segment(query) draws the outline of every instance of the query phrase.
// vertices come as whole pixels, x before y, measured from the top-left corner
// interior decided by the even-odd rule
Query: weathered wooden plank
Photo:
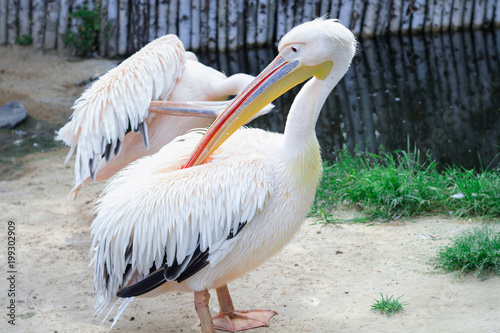
[[[147,43],[148,31],[148,23],[147,10],[148,0],[137,0],[132,2],[131,1],[130,13],[128,48],[128,53],[134,53]]]
[[[31,31],[30,20],[30,0],[19,0],[19,32],[20,36],[25,35],[30,35]]]
[[[32,28],[33,45],[37,48],[43,48],[43,42],[45,26],[46,18],[45,14],[46,4],[46,0],[40,0],[33,3],[33,30]]]
[[[178,35],[180,39],[184,45],[185,49],[191,49],[191,6],[190,1],[180,1],[178,9],[179,13],[177,18],[178,22]]]
[[[303,13],[302,22],[306,22],[312,20],[315,16],[313,13],[314,8],[314,4],[313,0],[305,0],[304,3],[304,8]]]
[[[44,50],[51,50],[56,48],[58,32],[58,20],[59,16],[60,0],[48,0],[47,5],[46,25],[45,29],[44,44]]]
[[[451,18],[452,14],[453,2],[455,0],[442,0],[443,6],[443,11],[440,30],[443,32],[445,31],[449,31],[451,24]]]
[[[286,4],[285,0],[278,0],[277,5],[277,14],[276,12],[277,17],[276,24],[276,41],[279,41],[285,34],[287,32],[286,27],[286,22],[287,18],[286,14]]]
[[[0,44],[3,44],[7,42],[7,18],[8,4],[8,0],[0,0]]]
[[[156,38],[157,20],[158,13],[157,12],[157,0],[149,0],[148,7],[148,38],[147,37],[148,43]]]
[[[402,21],[403,9],[403,0],[394,0],[391,4],[389,18],[390,16],[389,25],[389,32],[392,34],[398,34],[400,31]]]
[[[192,51],[200,49],[201,41],[201,32],[200,28],[201,14],[200,9],[201,11],[201,0],[192,0],[191,3],[191,47]]]
[[[85,4],[89,11],[99,3],[101,7],[101,26],[99,40],[99,53],[111,56],[135,51],[151,40],[167,33],[177,33],[187,48],[198,49],[222,50],[227,49],[234,50],[243,45],[264,45],[278,40],[295,25],[329,13],[331,18],[338,18],[356,34],[365,38],[378,35],[410,32],[414,33],[469,29],[484,29],[500,25],[500,0],[280,0],[195,0],[191,1],[169,0],[15,0],[0,0],[0,41],[14,43],[16,38],[24,34],[32,35],[35,46],[47,49],[64,49],[63,35],[68,28],[75,32],[81,24],[81,20],[70,17],[69,13],[82,9]]]
[[[225,50],[227,45],[226,46],[227,40],[227,0],[219,0],[218,3],[217,20],[218,24],[217,35],[217,46],[218,50]]]
[[[246,42],[246,27],[245,14],[246,16],[245,9],[245,2],[243,1],[237,1],[237,6],[238,28],[238,47],[241,47],[240,48],[244,46]]]
[[[377,23],[375,31],[375,35],[384,35],[388,33],[390,18],[390,14],[391,4],[387,1],[381,1],[379,5],[379,8],[377,18]]]
[[[294,26],[296,26],[302,23],[303,21],[304,3],[305,0],[295,0],[295,7],[294,22]]]
[[[453,4],[452,12],[451,17],[451,22],[450,29],[453,31],[457,31],[461,29],[462,29],[463,24],[464,4],[464,0],[455,0]]]
[[[200,51],[205,53],[208,47],[208,1],[206,0],[202,0],[200,4]]]
[[[331,1],[327,0],[322,0],[320,1],[320,5],[319,16],[322,17],[323,17],[330,14]],[[334,17],[329,17],[332,18],[336,18],[336,16],[332,16]]]
[[[106,25],[107,37],[107,56],[113,57],[117,55],[118,51],[118,0],[108,0],[107,13],[107,21]]]
[[[330,18],[337,19],[339,18],[340,0],[331,0],[330,9]]]
[[[157,16],[158,14],[157,23],[157,27],[156,36],[157,38],[166,35],[168,30],[168,0],[159,0],[158,3]]]
[[[485,15],[482,26],[483,29],[488,29],[492,27],[493,25],[495,14],[496,4],[496,0],[486,0],[486,8]]]
[[[277,7],[276,0],[269,0],[268,13],[268,28],[267,39],[266,44],[271,45],[272,42],[275,36],[276,24],[276,9]]]
[[[57,48],[59,52],[62,52],[65,48],[66,44],[64,39],[64,35],[66,32],[69,26],[69,11],[70,1],[72,0],[61,0],[60,7],[59,18],[57,32]],[[30,0],[25,0],[28,1]]]
[[[463,24],[463,29],[466,30],[470,29],[472,22],[472,18],[474,7],[474,0],[464,0],[464,4],[463,21],[462,26]]]
[[[414,10],[414,0],[403,0],[402,4],[401,23],[399,30],[400,35],[401,34],[408,34],[410,30],[411,21],[413,16]]]
[[[177,27],[178,21],[178,0],[169,0],[168,21],[168,33],[178,35],[178,25]]]
[[[209,0],[208,9],[208,50],[211,51],[215,51],[217,48],[217,0]]]
[[[373,36],[375,33],[377,23],[377,19],[379,15],[379,1],[372,0],[368,0],[366,3],[365,11],[361,31],[361,37],[365,38]]]
[[[419,34],[423,32],[424,30],[425,19],[426,13],[426,3],[430,0],[415,0],[412,7],[412,12],[411,29],[410,27],[412,34],[415,33]]]
[[[486,7],[486,0],[476,0],[474,3],[474,8],[472,22],[472,27],[473,29],[477,29],[481,28],[485,17]]]
[[[432,23],[431,32],[438,32],[441,30],[443,14],[444,9],[443,6],[443,1],[439,0],[441,1],[436,1],[434,7],[434,11],[432,14]]]
[[[285,33],[291,30],[294,26],[294,21],[295,7],[296,5],[294,1],[290,1],[288,0],[286,4],[286,28]]]
[[[16,39],[18,36],[19,28],[18,30],[17,18],[19,7],[19,1],[17,0],[9,0],[8,6],[7,25],[7,37],[8,43],[13,44],[15,43]]]
[[[78,11],[83,9],[83,8],[86,4],[86,0],[74,0],[71,2],[70,0],[69,4],[71,5],[70,12],[70,13]],[[70,28],[73,33],[77,32],[82,23],[80,18],[71,18],[70,21]],[[34,1],[36,2],[32,2],[33,9],[38,2],[39,1]],[[42,2],[46,2],[46,0],[42,0]],[[91,9],[87,7],[87,11]]]
[[[252,46],[256,44],[257,24],[257,0],[248,0],[246,4],[246,11],[245,9],[246,15],[246,46]]]
[[[256,41],[256,45],[259,46],[266,44],[267,40],[269,23],[268,22],[268,18],[269,0],[258,0],[257,7],[257,18]]]
[[[237,49],[239,45],[238,44],[238,5],[236,0],[228,0],[227,29],[227,48],[233,51]]]
[[[435,1],[431,0],[429,0],[428,2],[427,0],[426,13],[424,24],[424,32],[426,33],[430,33],[432,30]]]
[[[500,27],[500,0],[496,0],[495,12],[494,17],[494,21],[493,25],[495,29],[496,28]]]
[[[108,0],[101,0],[100,9],[100,25],[98,35],[98,51],[99,55],[104,56],[106,55],[107,47],[107,33],[108,11]]]
[[[352,27],[351,26],[351,19],[353,8],[353,2],[349,0],[340,0],[339,5],[338,19],[339,19],[342,24],[348,28]]]
[[[128,18],[129,8],[128,1],[119,0],[118,15],[118,40],[117,51],[119,55],[124,55],[127,53],[128,45]]]
[[[352,13],[351,20],[351,29],[355,35],[359,36],[361,33],[361,26],[363,17],[362,17],[364,10],[365,4],[365,0],[355,0]]]

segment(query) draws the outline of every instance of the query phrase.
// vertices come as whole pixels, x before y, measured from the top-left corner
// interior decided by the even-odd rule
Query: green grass
[[[15,43],[24,46],[31,45],[33,41],[33,39],[30,35],[26,34],[24,34],[20,37],[16,38]]]
[[[402,297],[402,296],[395,298],[391,295],[389,298],[386,293],[385,297],[381,292],[381,299],[379,300],[375,299],[375,303],[371,305],[371,310],[376,311],[378,311],[385,314],[389,316],[390,315],[399,311],[403,310],[403,306],[407,305],[409,303],[402,303],[399,301]]]
[[[63,35],[67,45],[73,49],[76,55],[81,56],[89,56],[98,46],[97,38],[100,27],[100,8],[98,4],[90,11],[86,5],[81,9],[76,10],[70,13],[71,18],[76,20],[80,23],[77,30],[73,31],[68,29]]]
[[[466,230],[453,239],[451,244],[441,249],[436,257],[431,261],[436,267],[445,271],[456,271],[459,277],[475,271],[477,277],[485,276],[487,278],[489,273],[493,272],[500,276],[500,232],[496,232],[491,226],[482,226]]]
[[[399,151],[392,153],[384,152],[378,155],[367,152],[356,151],[353,155],[346,148],[336,152],[336,159],[334,163],[326,162],[324,166],[324,175],[317,192],[313,210],[317,216],[322,217],[318,212],[328,212],[341,202],[360,210],[362,214],[372,220],[388,220],[402,218],[406,219],[424,214],[442,214],[460,217],[479,217],[485,219],[500,218],[500,168],[478,172],[457,167],[450,167],[439,173],[436,161],[427,155],[425,163],[421,163],[422,158],[418,150],[414,152]]]

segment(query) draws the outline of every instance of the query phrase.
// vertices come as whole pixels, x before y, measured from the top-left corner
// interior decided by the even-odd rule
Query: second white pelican
[[[95,273],[96,309],[105,309],[116,296],[124,298],[115,320],[136,295],[152,296],[171,291],[194,291],[196,310],[199,316],[203,333],[215,332],[215,328],[234,331],[268,325],[269,318],[276,312],[267,310],[235,311],[226,284],[261,264],[285,246],[299,228],[313,200],[322,169],[319,145],[315,133],[315,123],[327,97],[348,69],[355,53],[356,41],[354,35],[336,20],[317,19],[294,28],[281,39],[277,58],[241,93],[205,133],[191,133],[178,138],[155,154],[137,161],[119,173],[108,183],[96,209],[97,216],[90,229],[93,239],[91,252]],[[289,113],[284,134],[271,133],[257,129],[238,129],[259,110],[287,90],[311,77],[296,97]],[[221,311],[212,321],[208,305],[209,296],[208,289],[217,289]]]
[[[93,180],[106,180],[131,162],[141,157],[155,153],[177,136],[181,135],[194,128],[206,128],[227,104],[209,104],[205,103],[186,105],[171,102],[216,101],[224,101],[231,95],[236,95],[253,80],[253,76],[241,73],[227,77],[222,73],[199,62],[193,53],[185,51],[181,41],[174,35],[166,35],[152,41],[136,53],[102,76],[88,88],[74,104],[71,119],[58,133],[58,138],[71,147],[66,163],[76,148],[75,173],[75,181],[72,193],[75,197],[82,185]],[[156,116],[150,112],[160,108],[177,106],[181,109],[177,112],[168,112],[169,115]],[[271,108],[266,108],[260,114],[268,112]],[[192,111],[188,112],[185,107],[191,107]]]

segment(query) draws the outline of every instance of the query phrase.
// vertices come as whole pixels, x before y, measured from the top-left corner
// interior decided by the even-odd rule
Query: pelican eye
[[[292,46],[291,49],[291,51],[295,53],[299,51],[298,50],[295,46]]]

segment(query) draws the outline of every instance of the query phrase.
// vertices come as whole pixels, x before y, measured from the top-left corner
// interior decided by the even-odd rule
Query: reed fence
[[[28,40],[38,48],[47,50],[68,48],[65,34],[69,31],[75,32],[82,28],[82,19],[70,14],[79,11],[94,13],[98,20],[93,48],[102,56],[111,56],[131,54],[150,41],[167,33],[177,34],[187,49],[198,51],[220,51],[274,44],[295,25],[323,15],[339,19],[358,36],[365,38],[377,35],[400,34],[433,34],[446,31],[490,29],[500,26],[500,0],[277,0],[194,0],[188,1],[170,0],[0,0],[0,44],[11,44]]]

